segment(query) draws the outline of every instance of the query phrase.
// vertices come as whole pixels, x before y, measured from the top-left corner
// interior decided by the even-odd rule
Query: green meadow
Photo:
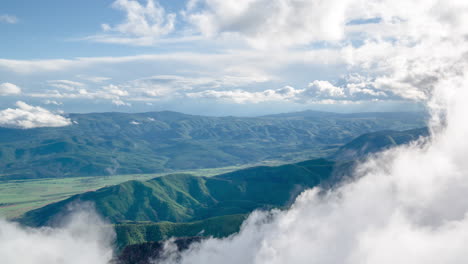
[[[167,174],[141,174],[119,175],[107,176],[63,178],[19,180],[11,181],[0,181],[0,216],[9,219],[15,218],[20,216],[27,211],[42,207],[42,206],[65,199],[73,195],[102,188],[108,186],[119,184],[131,180],[140,180],[144,181]],[[184,173],[188,173],[195,175],[211,176],[232,171],[240,168],[238,167],[228,167],[209,169],[203,169],[183,171]]]

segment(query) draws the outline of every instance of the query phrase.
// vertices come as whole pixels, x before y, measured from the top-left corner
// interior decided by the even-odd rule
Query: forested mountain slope
[[[303,112],[250,118],[232,117],[209,117],[188,115],[174,112],[156,112],[135,114],[119,113],[74,114],[67,115],[74,123],[68,127],[27,129],[0,128],[0,180],[18,179],[147,173],[167,172],[178,170],[220,167],[253,163],[265,160],[291,161],[313,157],[328,156],[341,145],[364,133],[387,129],[402,130],[424,126],[424,113],[374,113],[342,114],[308,111]]]
[[[409,143],[423,137],[427,137],[429,134],[428,128],[420,128],[416,129],[401,131],[395,131],[389,130],[363,134],[350,142],[339,148],[339,150],[331,156],[333,159],[342,160],[356,160],[362,158],[364,158],[370,154],[376,153],[395,146]]]
[[[74,204],[90,202],[94,204],[98,213],[112,223],[124,223],[130,221],[153,221],[187,222],[225,215],[244,214],[260,208],[267,209],[288,206],[300,192],[307,188],[313,187],[332,178],[333,175],[347,168],[346,164],[340,164],[322,159],[317,159],[294,164],[272,167],[262,166],[237,171],[212,177],[201,177],[182,174],[171,175],[160,177],[147,181],[131,181],[74,196],[68,199],[26,213],[20,222],[33,226],[53,225],[55,220],[72,208]]]

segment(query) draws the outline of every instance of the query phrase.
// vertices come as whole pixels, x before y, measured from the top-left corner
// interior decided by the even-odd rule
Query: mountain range
[[[422,137],[426,137],[429,135],[429,131],[427,127],[409,130],[399,131],[386,130],[363,134],[350,142],[339,148],[330,158],[337,160],[356,160],[364,158],[371,154],[377,153],[396,146],[406,144],[417,140]]]
[[[255,210],[266,210],[274,208],[287,208],[303,190],[319,186],[326,189],[338,183],[351,172],[358,160],[378,151],[397,145],[405,144],[428,135],[427,127],[405,131],[382,131],[365,134],[346,144],[333,155],[336,160],[317,159],[278,166],[259,166],[240,170],[211,177],[195,176],[184,174],[176,174],[159,177],[146,181],[132,181],[73,196],[69,198],[26,213],[19,221],[28,226],[52,226],[78,204],[89,203],[93,205],[96,211],[108,221],[115,224],[119,247],[150,241],[157,241],[172,237],[205,235],[220,237],[229,235],[237,231],[247,214]]]
[[[319,187],[325,190],[341,182],[343,178],[351,174],[354,166],[369,155],[402,144],[406,144],[426,136],[430,133],[426,127],[399,131],[387,127],[410,128],[424,123],[424,115],[416,113],[403,114],[387,113],[340,114],[316,112],[304,112],[252,118],[216,117],[199,117],[170,112],[156,113],[132,114],[108,113],[101,114],[69,115],[76,125],[59,128],[43,128],[36,131],[0,128],[0,133],[14,140],[0,140],[2,157],[15,156],[10,162],[4,169],[3,180],[43,177],[67,177],[83,175],[147,172],[241,164],[275,158],[287,164],[276,166],[256,166],[214,176],[196,176],[180,173],[163,176],[144,181],[133,180],[72,196],[66,199],[28,212],[16,220],[25,225],[34,227],[55,226],[78,206],[90,206],[107,221],[114,225],[117,236],[117,246],[125,254],[132,254],[128,247],[135,244],[134,250],[143,250],[153,244],[141,244],[153,241],[160,241],[173,237],[225,237],[238,231],[248,214],[255,210],[286,209],[304,189]],[[288,163],[287,159],[304,157],[313,154],[327,158],[310,159],[300,162]],[[358,134],[384,127],[382,131]],[[59,163],[67,159],[83,162]],[[175,166],[175,160],[179,160],[185,166]],[[244,151],[232,152],[235,147]],[[113,170],[104,167],[116,165]]]
[[[64,177],[171,172],[190,169],[209,168],[253,164],[267,160],[290,162],[318,157],[326,157],[333,153],[341,146],[361,134],[382,130],[404,130],[424,126],[425,114],[413,112],[407,113],[366,113],[344,114],[311,111],[256,117],[215,117],[197,116],[165,111],[133,114],[129,113],[106,113],[72,114],[67,115],[73,124],[65,127],[25,129],[0,128],[0,180],[43,178],[60,178]]]

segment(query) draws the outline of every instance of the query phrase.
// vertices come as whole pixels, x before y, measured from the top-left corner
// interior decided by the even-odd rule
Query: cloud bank
[[[64,117],[53,113],[44,108],[40,107],[31,106],[23,102],[19,101],[16,104],[17,108],[14,109],[10,108],[0,111],[0,126],[7,127],[27,129],[42,127],[58,127],[71,125],[70,119]]]
[[[387,94],[374,88],[367,88],[363,83],[348,83],[342,87],[336,86],[327,81],[320,80],[316,80],[308,84],[306,88],[295,88],[288,85],[278,89],[269,89],[261,91],[251,91],[238,89],[232,90],[206,90],[195,92],[189,92],[184,95],[190,98],[199,98],[221,100],[240,104],[270,102],[284,102],[286,101],[303,104],[313,103],[318,104],[346,104],[359,103],[365,100],[382,98],[387,99]]]
[[[0,220],[0,263],[5,264],[81,264],[85,263],[100,264],[105,264],[109,263],[113,256],[113,249],[112,245],[115,235],[111,227],[103,222],[94,212],[83,209],[75,212],[68,220],[63,220],[67,223],[57,228],[45,228],[35,229],[22,227],[14,223],[8,222],[4,220]]]

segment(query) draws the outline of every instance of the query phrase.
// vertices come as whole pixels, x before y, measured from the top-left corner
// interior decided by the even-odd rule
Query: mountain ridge
[[[24,130],[20,129],[0,128],[0,180],[107,175],[157,173],[191,169],[224,167],[250,164],[267,160],[276,160],[284,162],[291,162],[330,155],[337,148],[363,133],[387,129],[403,130],[424,126],[424,117],[423,113],[406,114],[370,113],[355,115],[344,114],[333,117],[310,117],[298,114],[287,117],[214,117],[194,116],[173,112],[152,112],[135,114],[113,112],[115,113],[75,114],[68,115],[74,123],[70,126],[55,128],[39,128]]]
[[[28,212],[20,219],[21,223],[34,226],[56,225],[55,221],[70,210],[74,204],[92,202],[95,206],[98,213],[111,223],[124,223],[130,221],[144,221],[159,222],[163,221],[178,222],[188,222],[226,215],[245,214],[260,208],[268,209],[288,206],[300,192],[305,189],[315,187],[331,178],[336,172],[347,168],[345,164],[341,164],[323,159],[317,159],[297,163],[271,167],[267,166],[261,166],[240,170],[211,177],[194,176],[187,174],[175,174],[159,177],[146,181],[128,181],[120,184],[81,194],[75,195],[65,200]]]

